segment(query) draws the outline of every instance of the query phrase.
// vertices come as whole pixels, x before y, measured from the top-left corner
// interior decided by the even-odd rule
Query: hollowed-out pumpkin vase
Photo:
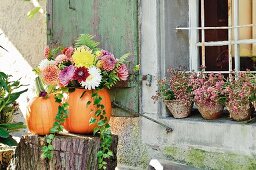
[[[178,119],[183,118],[185,118],[191,115],[192,105],[193,107],[193,102],[191,101],[183,102],[185,101],[175,100],[165,100],[164,102],[170,112],[173,116],[173,117]]]
[[[55,121],[55,118],[57,114],[59,104],[55,102],[55,99],[53,94],[50,94],[49,97],[46,98],[42,97],[36,97],[31,100],[27,108],[26,121],[29,131],[34,134],[42,135],[46,135],[50,133],[50,129],[52,128]]]
[[[216,104],[209,105],[198,103],[196,103],[196,107],[197,105],[198,110],[203,118],[208,120],[212,120],[220,118],[222,114],[224,109],[223,105],[222,105],[218,103],[214,103]]]
[[[89,123],[91,118],[96,118],[98,121],[99,119],[100,118],[95,116],[95,112],[99,109],[94,105],[94,101],[92,97],[92,91],[90,90],[80,89],[76,88],[74,92],[70,92],[67,101],[69,105],[69,111],[68,118],[65,120],[64,127],[67,131],[71,133],[86,134],[92,134],[94,129],[97,125],[95,122],[95,124],[91,124]],[[106,114],[107,119],[109,120],[111,115],[112,110],[111,103],[110,95],[106,89],[102,89],[97,91],[98,94],[102,99],[100,104],[104,105],[104,107]],[[89,105],[87,104],[90,103]]]
[[[242,105],[242,104],[237,108],[235,109],[233,105],[229,103],[227,105],[227,110],[228,110],[230,114],[230,118],[232,118],[234,120],[239,121],[243,121],[248,120],[252,117],[253,109],[253,108],[250,102],[246,103]]]

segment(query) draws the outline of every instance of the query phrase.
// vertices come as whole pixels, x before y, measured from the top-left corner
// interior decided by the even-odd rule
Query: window
[[[190,70],[194,70],[197,71],[200,65],[206,66],[206,71],[216,71],[229,72],[234,70],[237,71],[248,69],[255,71],[256,67],[255,61],[256,57],[256,0],[189,0],[189,27],[177,27],[176,30],[189,30],[189,64]]]

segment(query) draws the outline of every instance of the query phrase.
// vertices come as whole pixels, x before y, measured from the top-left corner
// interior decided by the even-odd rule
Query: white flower
[[[53,60],[43,59],[40,63],[38,67],[41,71],[42,70],[46,68],[48,66],[56,64],[55,63],[55,61]]]
[[[94,66],[90,68],[89,67],[88,71],[90,75],[88,76],[86,80],[81,82],[81,85],[85,87],[83,88],[90,90],[94,89],[100,85],[102,78],[100,69],[98,69],[98,68]]]

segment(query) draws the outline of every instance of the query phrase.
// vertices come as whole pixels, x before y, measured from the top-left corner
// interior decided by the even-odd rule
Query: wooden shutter
[[[71,45],[79,35],[88,33],[96,36],[96,39],[101,42],[100,46],[105,49],[113,53],[117,58],[128,52],[132,54],[130,65],[131,68],[138,63],[139,59],[138,42],[138,0],[48,0],[48,44],[54,44]],[[112,100],[126,107],[135,112],[139,112],[139,84],[134,83],[131,87],[127,85],[121,88],[116,88],[111,90]],[[126,112],[121,109],[114,109],[113,113],[117,116],[130,116],[130,113]]]

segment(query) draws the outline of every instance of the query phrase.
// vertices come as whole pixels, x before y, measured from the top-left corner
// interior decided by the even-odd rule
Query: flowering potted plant
[[[129,75],[126,63],[129,54],[124,55],[118,59],[111,53],[105,50],[98,48],[99,43],[93,40],[93,36],[89,35],[81,35],[76,42],[74,48],[72,47],[63,48],[59,47],[54,49],[46,48],[45,53],[45,58],[35,69],[46,90],[42,89],[40,93],[47,98],[47,93],[55,93],[55,99],[59,104],[55,122],[50,130],[51,134],[46,137],[48,145],[43,148],[43,157],[48,158],[53,157],[51,152],[53,149],[51,143],[54,137],[54,134],[63,130],[62,123],[66,130],[73,133],[88,134],[99,134],[101,141],[101,149],[98,154],[99,169],[103,169],[106,165],[105,158],[111,157],[112,153],[109,148],[112,142],[109,121],[111,113],[111,103],[110,96],[107,89],[112,88],[118,81],[126,81]],[[67,93],[67,99],[64,98],[64,93]]]
[[[164,80],[159,81],[159,90],[156,95],[152,97],[155,101],[159,98],[161,98],[175,119],[176,118],[183,118],[187,117],[191,114],[191,110],[193,105],[192,96],[192,89],[190,85],[189,84],[189,74],[184,71],[174,69],[170,68],[169,70],[168,68],[168,74],[169,80],[162,79]]]
[[[235,76],[231,76],[229,81],[227,82],[228,84],[225,89],[225,92],[227,97],[227,101],[226,106],[231,118],[238,121],[248,120],[251,116],[253,111],[250,99],[253,91],[253,86],[251,82],[251,77],[249,76],[249,72],[245,73],[239,73],[238,77],[236,79]]]
[[[251,94],[250,98],[251,102],[254,107],[254,108],[256,112],[256,75],[255,74],[251,76],[251,82],[253,86],[252,94]]]
[[[225,83],[224,78],[222,74],[213,74],[215,73],[207,74],[201,73],[197,74],[193,73],[190,78],[190,82],[192,87],[193,87],[194,100],[197,107],[203,118],[209,120],[216,119],[220,117],[222,113],[224,108],[222,100],[224,98],[224,94],[222,88]]]

